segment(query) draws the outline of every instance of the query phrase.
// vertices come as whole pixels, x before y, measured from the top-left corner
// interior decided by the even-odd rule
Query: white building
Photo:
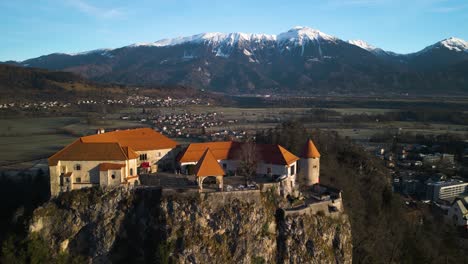
[[[281,146],[272,144],[258,144],[227,141],[221,142],[192,143],[182,152],[178,159],[181,171],[187,174],[194,174],[195,167],[205,151],[209,149],[224,171],[224,175],[232,175],[236,174],[241,166],[241,162],[247,159],[255,162],[256,166],[256,174],[259,175],[271,176],[273,178],[279,178],[283,179],[285,191],[288,192],[294,189],[295,185],[297,170],[297,162],[299,158]]]
[[[427,188],[426,193],[427,199],[435,201],[440,200],[438,199],[445,200],[450,200],[460,195],[468,192],[468,183],[460,181],[441,181],[437,182],[427,182]]]
[[[158,166],[164,163],[169,163],[173,161],[174,157],[171,152],[178,144],[174,141],[149,128],[141,128],[139,129],[123,130],[82,137],[72,143],[52,156],[48,159],[49,165],[51,192],[52,197],[60,193],[60,192],[94,186],[112,186],[122,184],[132,184],[138,182],[138,174],[143,171],[153,172],[157,170]]]

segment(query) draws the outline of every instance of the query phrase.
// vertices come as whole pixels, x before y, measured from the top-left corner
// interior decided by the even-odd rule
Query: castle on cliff
[[[52,197],[67,191],[96,186],[108,187],[113,186],[128,186],[151,185],[140,178],[145,174],[145,179],[159,179],[158,173],[170,170],[175,177],[184,177],[191,178],[199,190],[203,190],[205,179],[212,178],[215,183],[216,191],[232,191],[231,185],[225,186],[225,182],[245,173],[245,166],[250,167],[253,182],[258,181],[267,186],[276,185],[283,196],[292,195],[297,191],[299,182],[305,187],[316,186],[320,185],[320,154],[313,141],[309,139],[305,144],[302,152],[298,157],[279,144],[260,144],[228,141],[199,143],[192,143],[187,146],[183,147],[173,140],[150,128],[141,128],[109,132],[101,131],[97,134],[79,138],[49,158],[50,185]],[[181,189],[185,186],[175,186]],[[317,186],[314,190],[320,190]]]

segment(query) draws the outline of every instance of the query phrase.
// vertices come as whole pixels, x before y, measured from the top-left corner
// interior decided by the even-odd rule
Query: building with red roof
[[[226,141],[220,142],[192,143],[179,155],[178,160],[179,165],[182,172],[188,174],[195,174],[199,162],[202,156],[206,153],[208,149],[224,172],[224,175],[229,174],[233,175],[238,173],[241,161],[247,158],[253,159],[256,166],[256,174],[291,180],[291,188],[294,187],[295,178],[297,171],[297,161],[300,159],[280,145],[276,144],[260,144]]]
[[[51,193],[54,196],[63,191],[98,185],[105,186],[109,186],[132,183],[138,182],[138,171],[153,172],[157,170],[157,166],[163,163],[173,162],[174,158],[172,151],[178,144],[174,141],[157,132],[150,128],[140,128],[138,129],[122,130],[110,132],[98,131],[101,133],[94,135],[81,137],[72,143],[56,153],[48,159],[50,175]]]

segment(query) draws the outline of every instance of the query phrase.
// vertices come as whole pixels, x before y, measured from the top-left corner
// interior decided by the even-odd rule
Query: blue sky
[[[200,0],[148,0],[138,1],[116,0],[0,0],[0,61],[9,60],[22,60],[56,52],[72,53],[100,48],[115,48],[138,42],[149,42],[171,37],[190,35],[205,32],[240,32],[278,34],[298,25],[312,27],[345,40],[352,39],[361,39],[381,48],[401,53],[414,52],[445,38],[453,36],[468,40],[468,0],[303,0],[299,1],[253,0],[210,1]]]

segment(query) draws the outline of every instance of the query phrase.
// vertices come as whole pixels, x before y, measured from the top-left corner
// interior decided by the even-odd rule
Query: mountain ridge
[[[319,30],[313,28],[302,26],[295,26],[289,30],[278,34],[253,33],[235,32],[228,33],[214,32],[205,32],[188,36],[182,36],[171,38],[165,38],[152,42],[133,43],[119,48],[101,48],[85,51],[72,53],[56,52],[40,56],[35,58],[39,58],[45,56],[56,54],[59,54],[73,56],[102,52],[103,53],[124,48],[139,47],[162,47],[178,45],[191,42],[213,41],[217,39],[218,41],[224,38],[233,38],[255,41],[261,40],[272,41],[282,40],[284,38],[277,38],[280,36],[285,36],[289,33],[296,31],[303,31],[316,32],[315,35],[331,39],[341,39],[331,35],[324,33]],[[405,53],[400,53],[388,50],[383,50],[386,52],[398,55],[408,55],[418,53],[430,48],[453,40],[463,44],[464,46],[465,52],[468,52],[468,41],[452,36],[422,48],[421,50],[415,52]],[[358,40],[347,40],[348,43],[355,45],[364,49],[382,49],[376,46],[370,44],[366,41],[360,39]],[[26,61],[34,58],[22,60]],[[308,36],[310,37],[314,35],[313,34]],[[18,62],[23,62],[21,61],[15,61]]]
[[[129,85],[152,85],[157,84],[184,85],[221,92],[242,94],[249,93],[343,94],[400,94],[425,92],[438,93],[445,80],[448,91],[456,94],[468,92],[463,78],[452,76],[454,65],[463,65],[463,61],[468,60],[468,52],[463,52],[466,41],[454,38],[443,40],[418,52],[404,55],[383,50],[363,43],[345,41],[312,28],[298,26],[277,35],[241,33],[204,33],[186,37],[159,40],[155,42],[135,44],[115,49],[103,49],[71,54],[73,55],[55,53],[19,62],[23,66],[73,72],[95,81],[119,83]],[[436,80],[437,85],[427,82],[427,78],[433,79],[433,72],[438,72],[441,79]]]

